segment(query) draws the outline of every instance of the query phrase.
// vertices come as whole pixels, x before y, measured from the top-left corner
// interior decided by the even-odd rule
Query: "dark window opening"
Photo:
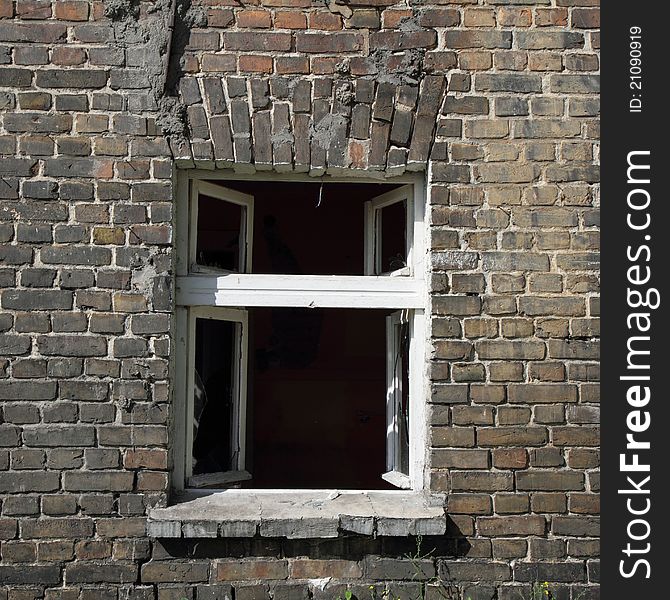
[[[187,378],[189,416],[193,421],[186,433],[187,460],[185,470],[187,488],[244,487],[254,489],[410,489],[409,463],[409,345],[413,311],[405,309],[406,296],[392,296],[410,285],[387,277],[416,275],[410,261],[415,236],[413,186],[388,184],[255,181],[192,181],[190,188],[188,270],[205,283],[203,289],[218,288],[216,302],[194,285],[199,303],[189,305]],[[352,281],[341,276],[385,275],[374,280]],[[328,275],[334,278],[297,278],[290,275]],[[295,308],[293,304],[339,308]],[[294,294],[304,289],[298,302]]]
[[[365,203],[386,192],[397,189],[397,185],[377,184],[260,182],[254,181],[211,181],[210,183],[252,196],[254,204],[252,233],[253,247],[251,273],[280,274],[345,275],[363,275],[365,262]],[[240,233],[244,218],[244,207],[204,196],[200,194],[197,230],[197,261],[199,265],[237,272],[240,259]],[[399,264],[404,267],[407,257],[405,204],[400,202],[383,208],[383,230],[384,272]]]
[[[253,478],[245,487],[262,488],[311,488],[378,489],[391,488],[379,477],[385,471],[386,401],[386,345],[385,318],[389,311],[340,309],[261,308],[250,310],[251,335],[249,387],[250,391],[249,451],[247,461]]]

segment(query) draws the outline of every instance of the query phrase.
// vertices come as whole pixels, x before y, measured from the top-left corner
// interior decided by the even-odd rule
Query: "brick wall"
[[[0,400],[2,407],[0,430],[0,599],[125,600],[237,599],[335,600],[348,584],[359,598],[459,597],[512,599],[537,580],[550,582],[556,599],[598,599],[598,165],[599,0],[442,0],[393,4],[393,0],[262,0],[256,1],[0,0]],[[169,488],[171,312],[174,170],[195,166],[248,172],[355,173],[382,178],[413,170],[428,173],[432,247],[431,486],[446,494],[450,528],[445,538],[424,540],[419,560],[413,539],[157,541],[145,536],[146,510],[166,502]],[[333,577],[324,591],[314,580]]]

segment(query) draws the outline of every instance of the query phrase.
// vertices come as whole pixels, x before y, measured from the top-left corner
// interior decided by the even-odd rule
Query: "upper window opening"
[[[409,274],[409,256],[411,248],[411,186],[397,186],[386,184],[338,184],[232,181],[224,185],[214,182],[194,182],[191,211],[193,249],[190,270],[195,273],[231,272],[265,274],[336,275],[356,275]]]

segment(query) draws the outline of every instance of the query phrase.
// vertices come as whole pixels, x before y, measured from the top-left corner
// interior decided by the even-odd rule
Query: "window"
[[[413,220],[412,187],[408,185],[384,194],[366,202],[366,262],[365,275],[406,275],[410,274],[410,269],[412,246],[412,229],[406,225]]]
[[[177,488],[328,489],[423,489],[425,476],[424,313],[425,299],[423,190],[419,179],[407,179],[398,184],[326,180],[314,182],[285,178],[268,180],[203,178],[203,172],[190,172],[178,183],[177,265],[176,410],[175,484]]]
[[[191,225],[189,255],[191,272],[207,272],[226,271],[244,273],[250,271],[253,227],[253,197],[224,187],[203,181],[193,180],[191,186],[190,219]]]

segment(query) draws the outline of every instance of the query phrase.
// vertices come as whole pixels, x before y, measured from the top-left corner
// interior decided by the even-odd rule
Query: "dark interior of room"
[[[253,254],[252,272],[271,274],[359,275],[364,274],[364,202],[399,186],[384,184],[357,184],[285,182],[211,181],[216,184],[254,196]],[[239,258],[238,230],[242,212],[240,207],[205,197],[200,203],[198,223],[198,253],[207,252],[212,266],[235,271]],[[383,209],[384,254],[404,254],[405,216],[401,204]]]
[[[388,311],[325,309],[262,308],[251,310],[252,333],[249,398],[251,402],[249,418],[252,480],[246,487],[267,488],[310,488],[379,489],[388,487],[381,477],[385,469],[386,417],[386,348],[385,317]]]

